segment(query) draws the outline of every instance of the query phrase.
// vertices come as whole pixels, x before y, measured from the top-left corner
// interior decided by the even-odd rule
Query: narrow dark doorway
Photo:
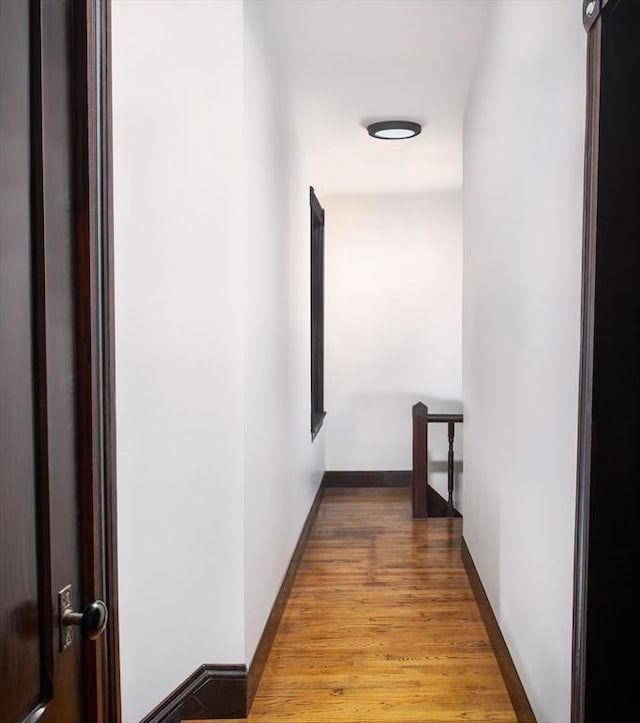
[[[640,529],[638,498],[640,479],[640,3],[636,0],[587,0],[584,4],[584,19],[588,34],[588,87],[585,194],[585,235],[583,277],[583,312],[580,411],[572,710],[573,723],[632,720],[636,717],[637,635],[639,606],[637,580]]]

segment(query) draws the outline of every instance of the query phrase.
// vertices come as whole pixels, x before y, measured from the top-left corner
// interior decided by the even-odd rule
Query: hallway
[[[378,721],[516,721],[515,715],[460,558],[461,520],[436,519],[414,522],[411,517],[409,488],[327,488],[248,720],[276,722],[359,723]]]
[[[118,611],[123,722],[142,721],[155,710],[182,706],[204,720],[246,711],[247,695],[237,694],[233,710],[220,710],[215,670],[235,678],[251,692],[274,628],[265,626],[324,473],[364,470],[402,472],[412,466],[408,411],[420,399],[435,413],[464,414],[464,429],[456,430],[453,457],[465,467],[454,492],[467,543],[531,707],[541,722],[571,719],[577,435],[580,360],[586,41],[579,0],[353,0],[170,0],[112,3],[114,341],[118,559]],[[370,720],[374,718],[476,720],[512,716],[456,550],[439,548],[442,522],[423,528],[410,522],[401,491],[330,491],[253,713],[254,720]],[[324,285],[323,361],[312,366],[311,267],[323,269]],[[446,496],[447,429],[429,437],[433,489]],[[310,186],[326,213],[324,257],[311,256]],[[417,122],[423,131],[410,139],[381,139],[369,135],[371,123]],[[207,602],[207,622],[183,614],[184,600]],[[196,694],[200,681],[212,689],[205,703]],[[314,437],[320,406],[327,417]],[[347,530],[358,519],[359,537]],[[443,701],[451,690],[461,699]]]

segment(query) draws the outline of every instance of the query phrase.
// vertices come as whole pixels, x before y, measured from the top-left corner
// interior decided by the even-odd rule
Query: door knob
[[[81,613],[68,610],[63,613],[62,621],[64,626],[76,625],[80,627],[83,637],[93,640],[100,636],[104,630],[106,626],[108,618],[108,610],[106,604],[101,600],[95,600],[85,607]]]
[[[58,592],[60,616],[60,647],[62,651],[71,644],[73,636],[71,626],[79,626],[83,637],[93,640],[99,637],[103,632],[106,626],[108,618],[108,608],[102,600],[96,600],[88,604],[82,612],[75,612],[72,607],[72,590],[70,585]]]

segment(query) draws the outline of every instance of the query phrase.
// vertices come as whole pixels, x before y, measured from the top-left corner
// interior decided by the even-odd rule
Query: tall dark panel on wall
[[[324,220],[325,214],[315,194],[314,189],[310,187],[310,210],[311,306],[311,429],[312,439],[316,436],[323,422],[325,416],[324,405]]]
[[[574,642],[573,722],[630,721],[636,716],[638,610],[638,556],[640,524],[638,498],[640,479],[640,4],[637,0],[613,0],[585,4],[585,21],[589,34],[583,327],[576,572],[576,608]]]

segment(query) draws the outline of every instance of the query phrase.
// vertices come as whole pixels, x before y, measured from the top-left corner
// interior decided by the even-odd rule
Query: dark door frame
[[[640,42],[640,3],[636,0],[584,0],[583,19],[588,35],[581,360],[574,595],[571,723],[596,723],[601,720],[631,720],[635,714],[637,596],[638,530],[640,378],[640,143],[636,140],[640,121]]]
[[[109,620],[105,634],[98,644],[86,641],[83,648],[85,719],[99,723],[120,723],[120,698],[117,559],[114,314],[112,163],[110,0],[82,0],[74,3],[74,30],[78,51],[74,81],[75,113],[74,165],[78,203],[75,215],[77,246],[77,352],[81,533],[84,549],[81,574],[86,600],[103,597],[109,609]]]
[[[77,125],[76,170],[82,207],[88,212],[78,214],[78,308],[80,325],[78,343],[78,373],[81,395],[80,423],[81,473],[83,481],[82,519],[83,537],[93,541],[91,554],[84,556],[83,577],[86,595],[103,596],[109,607],[110,619],[103,645],[86,644],[84,652],[90,678],[103,683],[102,690],[85,690],[88,719],[108,723],[120,723],[120,709],[117,571],[114,321],[111,125],[110,0],[87,0],[77,3],[76,28],[84,56],[86,72],[75,77],[77,98],[87,101],[77,104]],[[594,360],[600,351],[597,324],[596,291],[601,282],[597,265],[600,158],[600,118],[603,33],[607,30],[602,16],[629,0],[584,0],[584,19],[588,34],[587,125],[586,134],[582,337],[578,459],[572,697],[572,723],[591,721],[587,697],[589,657],[603,651],[590,651],[587,634],[590,630],[589,571],[595,560],[594,541],[589,532],[599,511],[592,506],[594,434],[599,421],[594,403]],[[629,405],[637,416],[637,398]],[[629,261],[621,256],[620,266]]]

